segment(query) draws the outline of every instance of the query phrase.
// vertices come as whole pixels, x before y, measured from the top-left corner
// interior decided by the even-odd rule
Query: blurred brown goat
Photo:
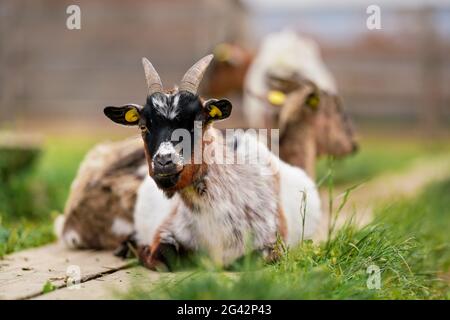
[[[206,72],[204,90],[208,95],[215,96],[225,96],[235,92],[242,93],[246,74],[250,65],[253,60],[254,56],[253,52],[236,44],[230,43],[220,43],[214,50],[215,58],[211,64],[209,71]]]
[[[353,153],[358,148],[352,124],[343,107],[332,77],[322,60],[317,46],[312,40],[300,36],[288,30],[267,35],[256,55],[250,50],[233,43],[222,43],[217,45],[214,52],[217,58],[212,63],[205,88],[209,94],[224,95],[236,92],[245,93],[244,110],[251,126],[280,128],[280,157],[285,161],[305,169],[310,175],[314,176],[316,158],[325,155],[340,157]],[[279,91],[285,96],[291,96],[286,102],[273,106],[267,95],[274,91]],[[263,123],[254,117],[263,114],[257,110],[263,107],[268,109]],[[317,101],[313,109],[306,101],[312,97]],[[304,90],[309,86],[310,90]],[[255,105],[255,111],[251,105]]]
[[[129,138],[123,141],[99,144],[88,153],[80,166],[76,177],[72,184],[69,197],[65,205],[64,215],[57,218],[55,225],[56,232],[67,246],[75,248],[108,249],[114,249],[133,232],[133,212],[138,188],[147,173],[146,162],[141,140]]]
[[[274,123],[280,130],[280,158],[293,165],[303,168],[311,177],[315,177],[315,166],[317,157],[328,155],[340,157],[353,153],[358,149],[352,123],[342,107],[339,97],[318,89],[315,85],[310,82],[299,79],[278,79],[274,77],[268,77],[268,86],[272,92],[280,92],[285,96],[282,106],[271,106],[271,101],[266,101],[266,108],[276,109],[269,114],[273,117],[267,121]]]

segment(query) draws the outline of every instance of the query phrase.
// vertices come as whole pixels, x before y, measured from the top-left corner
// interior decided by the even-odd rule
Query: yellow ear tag
[[[211,105],[210,108],[209,115],[214,118],[215,117],[217,116],[222,117],[222,113],[220,109],[217,107],[213,105]]]
[[[312,95],[312,96],[308,98],[307,103],[310,107],[314,109],[318,107],[320,100],[318,96],[316,95]]]
[[[278,106],[281,106],[285,101],[286,97],[284,93],[280,91],[276,90],[272,90],[268,92],[267,98],[271,104]]]
[[[128,122],[134,122],[138,120],[139,120],[139,115],[136,109],[134,108],[132,108],[126,112],[125,115],[125,120]]]
[[[214,52],[215,57],[218,61],[225,62],[229,60],[231,56],[230,47],[225,43],[220,43],[222,44],[218,44],[215,49]]]

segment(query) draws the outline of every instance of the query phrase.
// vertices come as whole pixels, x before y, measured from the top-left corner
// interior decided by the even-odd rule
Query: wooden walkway
[[[113,298],[112,292],[114,288],[103,289],[103,283],[113,286],[116,284],[119,291],[124,289],[124,284],[129,283],[132,278],[127,275],[132,273],[129,271],[133,263],[116,257],[110,251],[95,251],[89,250],[79,251],[66,249],[61,244],[52,244],[38,248],[26,250],[6,257],[0,261],[0,299],[61,298],[68,299]],[[74,285],[67,287],[67,279],[77,279],[81,282],[79,286]],[[159,273],[145,272],[150,275],[153,280]],[[44,287],[52,291],[44,295]],[[79,278],[77,275],[79,270]]]

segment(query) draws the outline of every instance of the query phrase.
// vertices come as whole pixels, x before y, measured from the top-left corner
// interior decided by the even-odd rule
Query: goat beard
[[[197,181],[199,181],[206,171],[206,164],[188,164],[190,165],[185,165],[178,178],[178,182],[174,186],[167,188],[160,188],[168,198],[172,198],[176,192],[180,191],[190,186],[195,186]]]

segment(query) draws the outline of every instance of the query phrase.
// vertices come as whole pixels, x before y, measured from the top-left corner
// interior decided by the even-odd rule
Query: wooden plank
[[[142,267],[133,267],[135,268],[124,269],[80,284],[79,286],[65,287],[55,291],[35,297],[36,300],[86,300],[121,299],[131,288],[136,286],[150,288],[156,281],[162,277],[173,277],[174,273],[160,273],[148,270]]]
[[[126,261],[116,257],[109,251],[103,251],[83,250],[79,251],[67,249],[60,244],[53,244],[42,247],[27,250],[7,256],[2,260],[0,260],[0,299],[24,299],[33,297],[41,294],[45,284],[48,280],[56,288],[64,287],[71,268],[79,268],[81,281],[85,281],[125,268],[130,265],[130,261]]]
[[[120,270],[113,273],[80,284],[79,288],[73,287],[65,287],[33,298],[33,300],[110,300],[127,299],[126,295],[132,289],[148,292],[153,289],[158,280],[163,281],[164,284],[174,280],[181,281],[195,275],[197,270],[172,272],[157,272],[149,270],[141,266],[134,267]],[[231,279],[235,279],[241,274],[238,272],[222,272],[221,274]]]

